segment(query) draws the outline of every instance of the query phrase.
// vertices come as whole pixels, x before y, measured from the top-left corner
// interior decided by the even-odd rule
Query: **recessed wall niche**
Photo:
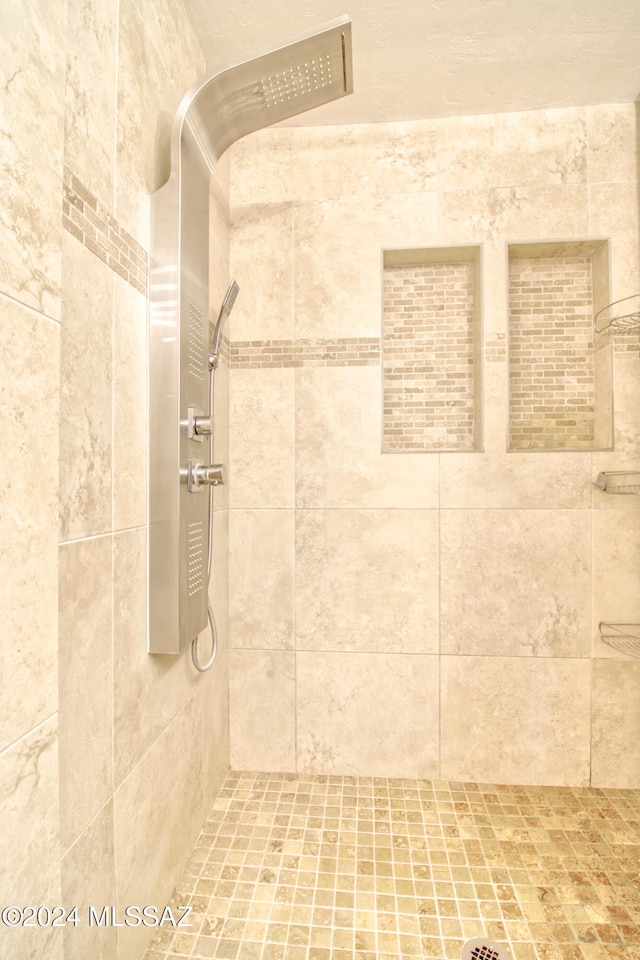
[[[611,346],[607,337],[593,332],[593,317],[609,300],[609,259],[608,240],[583,240],[509,244],[509,450],[585,450],[610,449],[613,444]]]
[[[481,387],[480,342],[480,246],[392,250],[383,252],[382,354],[383,396],[383,452],[474,451],[481,447],[480,396]]]

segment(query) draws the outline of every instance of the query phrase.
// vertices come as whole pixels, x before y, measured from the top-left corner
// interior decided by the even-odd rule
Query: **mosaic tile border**
[[[231,368],[279,368],[333,366],[371,366],[380,364],[380,338],[359,338],[258,340],[229,342],[229,360]]]
[[[124,230],[75,174],[66,165],[64,169],[62,221],[64,228],[115,272],[146,297],[148,285],[148,253],[128,232]]]
[[[146,953],[145,960],[182,960],[187,957],[233,960],[458,960],[464,941],[478,935],[503,943],[515,960],[640,960],[640,790],[526,786],[362,777],[246,772],[228,774],[176,890],[172,904],[192,906],[192,929],[162,931]]]

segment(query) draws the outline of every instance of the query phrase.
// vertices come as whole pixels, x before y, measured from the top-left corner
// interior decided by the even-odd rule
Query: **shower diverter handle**
[[[224,464],[216,464],[206,465],[188,460],[187,478],[188,488],[190,492],[197,492],[203,486],[211,486],[224,485],[226,482],[226,468]]]

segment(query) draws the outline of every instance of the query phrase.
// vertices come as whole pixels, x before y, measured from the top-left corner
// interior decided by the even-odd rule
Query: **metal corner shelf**
[[[640,659],[640,623],[614,623],[600,622],[599,627],[600,638],[607,644],[618,651]]]

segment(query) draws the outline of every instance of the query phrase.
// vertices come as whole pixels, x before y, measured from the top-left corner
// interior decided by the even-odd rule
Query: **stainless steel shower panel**
[[[186,136],[183,143],[180,184],[173,177],[152,197],[152,232],[158,240],[152,260],[152,290],[150,324],[150,508],[149,574],[150,578],[150,651],[174,654],[207,626],[207,537],[208,505],[206,487],[191,493],[188,481],[189,464],[201,463],[207,450],[202,438],[187,429],[189,417],[208,413],[208,296],[209,168],[197,147]]]
[[[176,654],[207,627],[208,485],[224,482],[224,465],[209,465],[206,438],[198,434],[197,421],[215,428],[209,421],[209,187],[211,171],[225,150],[242,136],[352,92],[350,20],[345,16],[254,58],[202,77],[184,96],[174,118],[171,139],[171,172],[168,181],[151,197],[149,367],[149,653]]]

